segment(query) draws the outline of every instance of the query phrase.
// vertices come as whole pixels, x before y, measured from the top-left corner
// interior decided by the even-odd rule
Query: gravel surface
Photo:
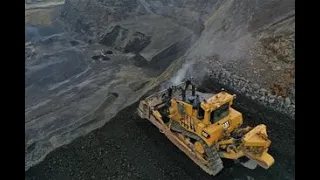
[[[42,162],[25,172],[25,179],[117,179],[121,180],[128,179],[212,179],[214,178],[206,174],[185,155],[181,152],[149,122],[138,117],[136,113],[137,103],[124,109],[108,123],[101,128],[94,131],[83,137],[78,138],[70,144],[60,147],[49,154]],[[262,123],[266,124],[268,128],[268,133],[272,141],[270,152],[275,157],[275,163],[269,170],[265,170],[259,167],[253,171],[245,168],[241,165],[229,160],[224,160],[224,169],[215,179],[241,179],[245,180],[250,179],[295,179],[295,133],[294,120],[284,115],[262,106],[243,96],[238,94],[234,107],[243,112],[246,124],[256,125]],[[204,87],[216,90],[221,88],[220,84],[210,81],[205,81]]]
[[[250,81],[243,77],[240,77],[236,75],[231,75],[231,73],[222,68],[221,68],[216,71],[212,71],[211,75],[210,73],[211,78],[217,80],[215,81],[220,80],[221,83],[232,87],[242,94],[246,95],[246,97],[259,101],[259,103],[264,105],[265,106],[273,109],[276,111],[281,112],[289,116],[294,119],[295,117],[295,96],[294,99],[290,99],[289,97],[285,97],[285,98],[279,95],[274,94],[269,90],[265,89],[261,87],[257,84]]]

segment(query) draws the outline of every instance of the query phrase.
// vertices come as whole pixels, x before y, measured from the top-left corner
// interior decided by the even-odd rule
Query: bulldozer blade
[[[267,169],[273,165],[274,163],[274,159],[271,155],[266,152],[263,152],[262,155],[259,156],[253,155],[250,153],[245,153],[245,156],[250,159],[254,161],[260,166],[265,169]]]
[[[268,149],[271,143],[271,142],[268,138],[266,127],[266,126],[262,124],[257,126],[250,131],[244,136],[243,141],[245,147],[251,149],[249,148],[254,148],[256,147],[265,149],[262,152],[258,153],[259,154],[249,151],[251,150],[246,150],[244,151],[244,155],[248,158],[256,162],[257,164],[265,169],[267,169],[274,164],[274,158],[269,154],[268,153]]]

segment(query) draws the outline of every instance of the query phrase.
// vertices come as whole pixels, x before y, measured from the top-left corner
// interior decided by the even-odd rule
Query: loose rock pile
[[[289,97],[284,97],[272,94],[271,91],[265,89],[260,87],[258,84],[250,82],[250,81],[242,77],[236,76],[238,75],[233,75],[229,72],[223,69],[221,69],[210,72],[210,77],[217,80],[222,84],[232,87],[232,88],[240,93],[241,93],[254,100],[258,101],[264,105],[288,115],[293,118],[294,118],[295,114],[295,101],[290,99]]]

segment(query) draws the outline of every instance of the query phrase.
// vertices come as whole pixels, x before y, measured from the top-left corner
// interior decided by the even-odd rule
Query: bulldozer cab
[[[199,108],[197,112],[198,114],[198,119],[203,121],[204,123],[209,124],[214,124],[223,119],[229,115],[230,107],[230,106],[229,102],[227,102],[217,108],[212,110],[213,109],[207,109],[203,107],[203,106]]]
[[[213,109],[210,113],[210,120],[211,124],[213,124],[217,122],[227,116],[228,116],[229,112],[229,103],[226,103],[224,104],[218,108],[214,110]]]
[[[198,119],[204,121],[204,123],[209,124],[214,124],[228,116],[230,111],[230,105],[232,104],[234,96],[225,92],[221,92],[201,103],[200,107],[198,109]]]

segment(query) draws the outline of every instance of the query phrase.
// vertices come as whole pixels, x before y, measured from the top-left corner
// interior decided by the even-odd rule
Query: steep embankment
[[[175,23],[170,19],[154,14],[150,14],[139,1],[83,1],[71,0],[66,2],[61,9],[55,9],[55,14],[61,10],[60,17],[49,23],[26,25],[26,46],[25,50],[26,66],[25,70],[26,78],[26,101],[25,118],[26,169],[42,160],[50,151],[79,137],[101,126],[108,121],[119,111],[139,99],[144,93],[169,77],[176,71],[178,60],[199,36],[188,28]],[[46,6],[37,4],[38,9]],[[163,73],[170,65],[168,72]]]
[[[295,105],[295,56],[294,52],[295,22],[295,5],[293,0],[269,1],[251,1],[247,0],[241,1],[225,0],[227,1],[221,1],[217,9],[204,21],[205,27],[200,37],[185,55],[186,65],[173,80],[179,80],[186,75],[194,77],[201,80],[204,76],[211,75],[211,77],[224,84],[232,86],[240,92],[253,99],[265,105],[294,117]]]

